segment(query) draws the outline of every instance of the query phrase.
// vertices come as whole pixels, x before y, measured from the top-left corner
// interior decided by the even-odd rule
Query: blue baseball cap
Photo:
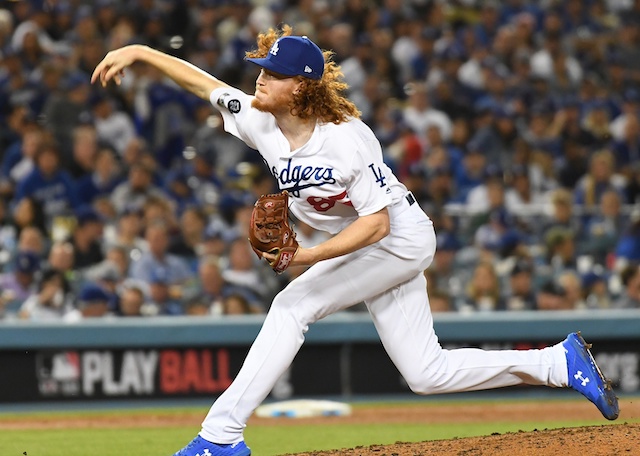
[[[266,57],[262,58],[247,58],[246,60],[273,72],[287,76],[300,76],[316,80],[322,77],[324,69],[324,57],[322,52],[318,46],[306,36],[283,36],[277,40],[271,47]]]
[[[78,296],[78,301],[83,303],[102,302],[108,302],[110,299],[110,295],[101,287],[95,284],[91,283],[86,283],[82,288]]]
[[[40,260],[36,254],[28,251],[21,251],[17,253],[15,263],[17,271],[27,274],[32,274],[40,269]]]

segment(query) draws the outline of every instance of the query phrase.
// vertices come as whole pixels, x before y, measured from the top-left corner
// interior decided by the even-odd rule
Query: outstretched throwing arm
[[[92,83],[99,81],[104,88],[111,79],[119,85],[124,74],[124,69],[137,61],[146,63],[156,68],[183,88],[201,98],[207,100],[214,89],[221,87],[229,87],[226,83],[218,79],[190,63],[178,58],[153,49],[143,45],[131,45],[116,50],[110,51],[96,67],[91,78]]]

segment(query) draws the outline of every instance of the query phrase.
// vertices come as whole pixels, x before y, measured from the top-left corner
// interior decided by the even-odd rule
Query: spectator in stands
[[[78,295],[75,301],[75,308],[70,311],[64,316],[64,320],[70,322],[75,322],[89,318],[101,318],[111,315],[110,308],[111,295],[101,287],[92,283],[88,283],[83,286]]]
[[[108,147],[100,147],[96,153],[94,171],[78,179],[76,186],[81,204],[93,204],[97,198],[106,197],[108,198],[117,185],[121,183],[120,168],[114,154],[114,151]]]
[[[12,196],[18,183],[31,173],[35,166],[34,160],[38,149],[44,138],[45,134],[42,127],[35,122],[25,121],[25,126],[20,130],[21,134],[20,138],[7,147],[3,154],[0,171],[0,194],[7,196]]]
[[[551,208],[551,213],[546,216],[540,223],[535,225],[537,228],[537,235],[542,239],[552,228],[563,228],[571,231],[579,239],[582,234],[582,227],[580,222],[574,212],[573,198],[571,192],[566,189],[561,188],[554,191],[550,196]]]
[[[640,68],[636,59],[640,57],[640,53],[637,48],[639,29],[637,22],[637,4],[634,0],[631,7],[626,11],[620,11],[619,16],[620,22],[613,40],[612,45],[615,51],[626,64],[629,69],[636,70]]]
[[[576,249],[575,236],[573,232],[565,228],[559,227],[554,227],[547,232],[544,239],[546,251],[546,260],[551,269],[551,273],[554,277],[567,270],[575,270],[577,266],[576,259]]]
[[[190,206],[194,206],[198,204],[196,195],[189,183],[190,176],[185,168],[168,172],[166,176],[163,189],[175,206],[177,215],[181,215],[186,208]]]
[[[582,122],[582,104],[578,97],[569,93],[565,93],[563,98],[557,101],[557,110],[554,115],[550,127],[552,136],[559,136],[565,145],[569,141],[580,147],[587,148],[592,148],[596,142],[596,140],[591,131],[588,130]]]
[[[426,172],[426,176],[422,177],[425,173],[419,174],[418,179],[427,184],[422,184],[419,199],[421,206],[433,212],[442,210],[446,205],[454,201],[455,191],[455,184],[453,178],[453,171],[449,165],[442,166],[433,168]],[[415,195],[417,199],[419,195]],[[440,148],[441,151],[445,149]]]
[[[504,309],[509,311],[528,310],[535,310],[536,306],[536,296],[533,279],[534,277],[534,266],[532,260],[520,259],[513,266],[509,274],[508,286],[503,298],[504,305]]]
[[[21,181],[17,187],[13,202],[17,204],[23,197],[32,197],[42,205],[46,217],[49,222],[56,216],[69,214],[79,206],[75,186],[68,173],[61,168],[60,151],[57,144],[51,140],[46,140],[37,148],[35,159],[35,169]]]
[[[98,148],[98,141],[95,127],[90,123],[77,126],[73,129],[71,151],[71,160],[67,167],[70,175],[76,181],[81,178],[92,174],[94,170],[96,156]]]
[[[46,269],[42,274],[38,286],[38,292],[27,299],[20,308],[18,316],[22,319],[37,321],[54,320],[61,320],[73,309],[73,297],[70,293],[70,287],[62,272],[55,269]]]
[[[189,281],[195,278],[195,274],[191,272],[187,263],[181,258],[175,255],[168,253],[169,235],[166,224],[161,220],[154,220],[146,229],[145,234],[145,238],[148,244],[148,250],[142,253],[141,257],[131,263],[129,277],[140,280],[150,284],[155,280],[158,283],[165,283],[174,286],[183,286]]]
[[[17,239],[15,228],[11,224],[10,216],[9,214],[8,203],[4,198],[0,198],[0,271],[2,271],[4,264],[9,261],[12,251],[14,250]]]
[[[505,205],[509,212],[517,216],[521,216],[526,217],[541,212],[542,209],[548,198],[544,195],[534,192],[531,181],[528,167],[521,165],[513,165],[504,177],[509,188],[505,194]]]
[[[406,123],[418,136],[425,145],[427,142],[427,131],[429,126],[435,126],[439,128],[442,137],[444,141],[448,141],[451,137],[452,127],[451,119],[443,112],[433,108],[431,105],[429,92],[427,88],[424,84],[417,82],[413,82],[407,86],[408,104],[403,110],[403,118]]]
[[[18,251],[24,251],[33,252],[41,258],[44,256],[47,248],[47,242],[42,232],[36,226],[29,226],[22,229],[18,237],[17,248]]]
[[[631,216],[631,222],[619,240],[615,248],[616,262],[615,269],[619,270],[627,264],[630,263],[640,263],[640,210],[636,207]]]
[[[581,277],[583,299],[587,309],[607,309],[613,307],[612,299],[608,289],[606,277],[601,273],[592,270]]]
[[[572,139],[564,140],[564,154],[558,173],[558,183],[561,187],[568,188],[574,188],[583,176],[587,174],[588,170],[588,148]]]
[[[167,315],[172,316],[185,314],[185,307],[184,302],[186,297],[181,286],[177,284],[171,277],[167,267],[155,264],[150,272],[148,284],[149,288],[149,297],[150,305],[155,309],[154,314],[159,315]]]
[[[608,150],[600,150],[592,155],[589,164],[589,172],[579,180],[574,191],[575,202],[580,205],[584,205],[586,209],[595,210],[600,203],[603,193],[607,190],[614,190],[618,192],[622,195],[624,192],[624,184],[621,178],[615,174],[615,164],[613,154]]]
[[[227,285],[222,275],[221,262],[220,258],[216,256],[207,254],[199,258],[198,269],[198,281],[199,289],[198,291],[199,301],[208,307],[208,313],[215,315],[219,315],[223,313],[223,301],[225,289]]]
[[[636,164],[640,162],[640,112],[626,119],[621,138],[616,140],[612,145],[612,149],[615,159],[615,169],[622,175],[629,178],[633,175]]]
[[[466,203],[469,194],[473,188],[482,184],[487,164],[486,158],[484,154],[483,146],[475,142],[469,142],[463,152],[463,157],[461,162],[461,166],[457,169],[455,176],[455,184],[456,194],[454,199],[459,202]]]
[[[482,182],[469,191],[466,200],[466,204],[470,212],[477,213],[486,213],[493,209],[500,207],[505,207],[508,199],[514,200],[512,194],[515,191],[505,186],[505,176],[503,168],[491,161],[484,171]]]
[[[216,174],[219,170],[215,168],[216,154],[205,150],[197,149],[194,152],[194,157],[185,167],[185,171],[189,176],[189,186],[192,188],[193,194],[198,204],[205,207],[215,207],[218,203],[220,199],[222,190],[222,185]]]
[[[147,288],[144,283],[133,280],[127,280],[122,285],[120,293],[119,306],[117,315],[124,317],[132,317],[147,316],[149,312],[145,289]]]
[[[3,149],[11,146],[22,139],[26,129],[36,125],[35,114],[27,104],[11,101],[14,94],[10,93],[7,89],[11,86],[11,75],[22,71],[21,61],[14,51],[9,49],[4,55],[1,61],[3,74],[2,79],[2,89],[0,92],[0,108],[0,117],[4,122],[0,128],[0,145]]]
[[[13,32],[13,19],[12,15],[10,11],[6,9],[0,9],[0,49],[3,49],[7,46]]]
[[[553,118],[550,106],[542,101],[536,99],[536,104],[529,109],[526,124],[523,128],[521,133],[523,137],[532,148],[538,152],[536,157],[539,164],[545,171],[548,175],[549,180],[555,178],[553,169],[548,169],[548,165],[544,161],[545,159],[552,162],[554,158],[560,156],[562,152],[561,147],[562,142],[560,137],[552,122]]]
[[[42,204],[33,197],[27,196],[18,201],[13,208],[12,215],[12,224],[15,229],[15,236],[19,237],[23,229],[27,227],[34,227],[44,234],[48,233],[48,229]]]
[[[101,262],[104,258],[102,243],[102,239],[104,224],[103,219],[93,207],[89,206],[82,206],[76,212],[76,225],[67,241],[73,246],[74,256],[74,268],[79,269],[84,269],[95,265]]]
[[[158,187],[153,184],[153,170],[141,162],[134,162],[128,172],[127,180],[118,185],[113,191],[111,198],[114,206],[118,213],[122,213],[126,207],[134,206],[141,209],[149,198],[154,197],[162,199],[167,199],[167,195]]]
[[[437,247],[433,262],[429,269],[429,274],[427,284],[429,290],[433,289],[448,290],[452,297],[457,297],[461,292],[461,281],[456,271],[456,254],[462,248],[462,244],[457,236],[453,225],[453,221],[445,215],[438,217],[437,221],[441,221],[438,225],[438,229],[436,236]]]
[[[185,315],[194,316],[206,316],[211,315],[211,308],[208,304],[206,299],[202,295],[197,295],[192,298],[186,301],[184,305],[185,309]]]
[[[566,292],[555,280],[551,279],[543,284],[538,291],[536,297],[536,310],[548,311],[565,310],[573,310],[566,296]]]
[[[74,261],[75,255],[73,246],[71,243],[62,241],[57,241],[52,244],[48,254],[46,263],[48,267],[57,271],[61,272],[67,281],[72,286],[74,286],[78,276],[77,272],[74,267]]]
[[[637,121],[640,114],[640,91],[635,88],[626,90],[622,93],[621,102],[621,112],[610,122],[609,129],[613,138],[617,142],[623,141],[628,137],[626,133],[627,129],[627,122],[634,119]]]
[[[475,267],[473,275],[470,282],[467,287],[461,301],[457,307],[460,312],[472,312],[476,311],[483,312],[503,309],[502,294],[500,282],[494,266],[489,261],[482,261]]]
[[[229,252],[228,260],[228,264],[222,272],[222,276],[227,283],[242,289],[255,296],[262,298],[268,293],[268,289],[269,284],[265,282],[255,266],[254,260],[255,254],[251,251],[251,247],[242,237],[232,242]],[[264,310],[264,302],[262,305]]]
[[[619,309],[640,308],[640,268],[637,263],[627,265],[621,272],[620,276],[622,284],[624,288],[621,296],[614,302],[613,307]]]
[[[198,207],[194,206],[190,206],[183,211],[179,221],[180,231],[179,235],[174,238],[168,249],[169,253],[180,256],[188,262],[194,271],[197,269],[197,258],[200,252],[205,230],[207,223],[207,218],[204,212]]]
[[[584,229],[583,242],[582,240],[580,251],[585,254],[590,255],[594,262],[601,265],[607,264],[609,257],[615,250],[616,245],[627,227],[629,222],[627,217],[621,213],[621,197],[619,193],[612,188],[603,192],[600,201],[598,213],[589,218]]]
[[[128,275],[131,256],[129,250],[125,247],[117,244],[106,247],[105,260],[102,262],[116,267],[117,274],[123,281]]]
[[[228,248],[233,241],[238,238],[238,235],[233,228],[227,227],[221,220],[216,218],[207,227],[204,233],[202,247],[202,256],[210,255],[216,257],[224,257],[228,252]]]
[[[488,214],[486,223],[479,226],[474,235],[474,246],[479,249],[481,258],[489,260],[503,256],[502,250],[505,246],[505,242],[510,243],[516,241],[520,241],[515,224],[515,219],[503,208],[492,209]],[[510,250],[507,254],[511,254]]]
[[[558,276],[557,279],[558,284],[565,290],[565,298],[570,309],[582,309],[587,308],[583,298],[582,282],[577,272],[573,270],[568,270]]]
[[[454,311],[452,304],[453,301],[450,295],[446,291],[439,289],[434,289],[429,292],[429,305],[432,313],[436,313],[449,312]]]
[[[254,202],[257,197],[253,194],[247,191],[240,191],[235,195],[225,204],[221,204],[221,209],[223,209],[225,213],[224,215],[234,233],[238,236],[244,239],[248,238],[252,211]]]
[[[250,301],[244,294],[237,292],[231,292],[224,297],[223,302],[223,315],[247,315],[255,313],[261,313],[260,309],[253,308]]]
[[[37,289],[37,274],[40,269],[40,260],[37,255],[31,252],[18,252],[15,256],[13,271],[0,274],[0,316],[9,312],[16,312],[15,304],[19,305],[35,293]]]
[[[116,219],[115,226],[110,226],[105,228],[105,245],[116,245],[126,249],[129,252],[135,249],[139,251],[144,251],[148,248],[147,243],[141,235],[143,229],[142,210],[134,206],[126,206],[121,213]]]
[[[116,109],[116,102],[110,96],[101,92],[93,95],[91,101],[91,110],[93,115],[97,138],[102,142],[110,145],[116,151],[119,156],[123,155],[126,147],[136,135],[134,124],[130,117],[123,111]]]
[[[160,198],[156,196],[152,196],[146,200],[142,207],[142,215],[143,229],[145,229],[156,221],[160,220],[164,222],[170,235],[176,234],[179,230],[176,210],[172,200],[168,198]]]

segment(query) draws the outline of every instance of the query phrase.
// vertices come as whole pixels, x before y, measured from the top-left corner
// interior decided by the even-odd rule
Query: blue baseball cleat
[[[606,419],[610,420],[614,420],[618,418],[619,414],[619,409],[618,400],[611,386],[610,381],[606,380],[596,363],[590,351],[591,345],[586,343],[579,332],[569,334],[562,344],[564,348],[567,360],[568,372],[568,380],[569,386],[583,395],[596,405]]]
[[[172,456],[251,456],[251,451],[243,441],[232,444],[215,444],[204,439],[198,435],[185,447]]]

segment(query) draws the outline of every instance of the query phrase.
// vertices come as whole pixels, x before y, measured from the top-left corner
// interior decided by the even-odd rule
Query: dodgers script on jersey
[[[280,190],[287,190],[290,195],[290,209],[297,218],[317,229],[334,234],[338,233],[358,217],[369,215],[401,201],[407,191],[384,162],[380,146],[373,133],[363,122],[357,119],[338,125],[331,123],[317,125],[310,139],[304,146],[292,151],[287,140],[278,127],[274,117],[251,107],[252,97],[237,89],[221,88],[213,91],[210,96],[210,101],[222,114],[225,130],[237,137],[259,152],[278,183]]]

